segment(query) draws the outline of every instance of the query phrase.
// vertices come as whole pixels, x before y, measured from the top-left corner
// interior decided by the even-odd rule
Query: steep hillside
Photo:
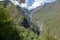
[[[37,40],[38,39],[38,36],[36,35],[36,33],[34,33],[32,29],[29,28],[30,25],[28,26],[28,28],[25,27],[30,23],[27,23],[27,20],[25,19],[25,16],[23,14],[22,10],[18,6],[17,7],[10,3],[7,5],[7,8],[5,8],[9,10],[10,13],[11,13],[10,15],[11,15],[12,18],[13,18],[13,21],[14,21],[16,28],[17,28],[20,34],[19,33],[21,40]],[[22,24],[24,24],[22,25]],[[24,22],[24,23],[23,23]],[[27,24],[26,23],[27,23]]]
[[[37,21],[40,21],[40,24],[42,22],[43,23],[43,27],[41,25],[39,26],[41,30],[41,27],[42,27],[43,31],[42,31],[42,34],[44,36],[44,38],[41,39],[44,40],[44,39],[46,35],[52,36],[54,38],[58,40],[60,40],[60,0],[57,0],[56,2],[53,3],[48,3],[44,5],[41,9],[36,12],[35,11],[33,17],[32,17],[33,19],[37,23]],[[38,25],[38,24],[35,24]],[[38,23],[39,23],[39,22]],[[40,26],[41,26],[41,27]],[[47,40],[47,39],[46,40]]]
[[[7,9],[9,9],[9,13],[10,11],[12,18],[13,16],[14,23],[15,21],[17,25],[18,23],[21,22],[22,22],[24,17],[22,13],[21,8],[20,10],[12,4],[10,2],[7,6]]]

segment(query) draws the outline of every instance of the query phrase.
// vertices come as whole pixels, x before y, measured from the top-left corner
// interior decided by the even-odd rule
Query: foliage
[[[45,39],[48,40],[46,39],[47,37],[46,36],[48,36],[48,38],[50,38],[49,40],[51,39],[52,40],[51,38],[51,36],[54,40],[55,37],[56,40],[60,40],[60,4],[59,6],[60,2],[59,0],[56,1],[56,2],[49,4],[45,4],[41,9],[36,12],[35,13],[33,17],[34,20],[38,19],[38,20],[43,22],[44,24],[44,29],[42,33],[43,37],[44,37],[46,38],[44,39],[42,37],[42,40],[45,40]],[[49,30],[49,35],[46,33],[48,33],[47,30]],[[41,36],[40,35],[40,37],[41,37]]]
[[[39,40],[58,40],[56,38],[51,35],[50,34],[50,30],[47,30],[47,32],[45,34],[43,33],[40,35]]]
[[[21,39],[19,40],[37,40],[38,38],[38,37],[34,32],[29,29],[27,29],[22,26],[18,26],[17,29],[18,29],[20,34],[19,35]]]
[[[17,9],[14,5],[9,3],[9,5],[7,5],[7,8],[2,7],[2,4],[0,7],[0,20],[1,18],[0,23],[0,39],[5,40],[38,40],[38,36],[31,30],[29,28],[27,29],[23,27],[25,26],[21,26],[21,22],[22,22],[24,17],[21,11],[22,10]]]
[[[17,30],[14,26],[14,24],[11,17],[10,16],[8,10],[1,5],[0,6],[0,39],[3,40],[20,40],[19,34]]]
[[[10,2],[7,6],[8,11],[9,9],[10,14],[13,19],[15,24],[19,24],[20,25],[23,20],[24,17],[22,11],[21,12],[20,8],[16,7],[11,3]]]

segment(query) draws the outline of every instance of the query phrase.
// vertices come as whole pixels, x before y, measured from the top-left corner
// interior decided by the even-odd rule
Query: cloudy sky
[[[45,4],[46,3],[50,3],[55,1],[57,0],[26,0],[24,4],[22,3],[23,4],[19,4],[19,2],[15,0],[11,0],[11,2],[15,5],[19,5],[19,6],[27,8],[29,10],[33,9],[37,7]]]
[[[37,7],[45,4],[46,3],[54,2],[56,0],[32,0],[34,1],[28,0],[30,1],[26,2],[28,4],[26,4],[29,10],[33,9],[31,8],[36,8]]]

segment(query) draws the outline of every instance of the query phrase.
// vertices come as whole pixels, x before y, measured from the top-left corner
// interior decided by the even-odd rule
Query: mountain
[[[19,0],[10,0],[10,2],[6,6],[5,9],[7,9],[10,14],[10,16],[12,19],[14,23],[15,28],[17,28],[18,31],[20,33],[18,34],[20,36],[20,40],[60,40],[60,0],[57,0],[55,2],[51,2],[51,0],[34,0],[34,1],[32,1],[31,5],[29,4],[30,0],[26,0],[26,1],[24,5],[24,2],[21,3],[19,3],[20,2]],[[38,3],[41,3],[44,4],[43,6]],[[36,3],[39,4],[38,6],[35,5]],[[31,9],[28,8],[31,7]],[[3,5],[3,4],[0,4]],[[3,10],[3,11],[5,11]],[[38,34],[36,35],[36,34]],[[41,1],[42,1],[42,2]],[[28,3],[27,3],[28,2]],[[26,4],[26,5],[25,5]],[[28,4],[29,4],[29,5]],[[0,14],[1,15],[1,14]],[[5,22],[5,21],[4,21]],[[13,24],[13,23],[12,24]],[[8,34],[8,33],[7,33]],[[15,34],[14,34],[15,35]],[[9,36],[9,35],[8,36]],[[17,37],[17,36],[16,36]]]
[[[56,2],[53,2],[53,3],[45,3],[45,5],[42,6],[42,8],[41,7],[36,8],[36,11],[34,11],[32,18],[34,18],[32,20],[35,21],[37,24],[36,25],[38,25],[40,27],[40,29],[42,29],[42,34],[41,35],[43,37],[42,40],[48,40],[46,38],[48,34],[48,38],[49,38],[49,36],[52,36],[54,38],[58,40],[60,40],[60,0],[57,0]],[[43,26],[41,26],[43,22]],[[38,8],[40,8],[40,10]],[[38,23],[37,23],[38,20]],[[40,24],[39,24],[40,23]],[[39,25],[38,24],[39,24]]]
[[[14,25],[14,27],[12,27],[16,29],[17,28],[18,31],[17,32],[20,32],[18,33],[20,40],[37,40],[38,39],[38,34],[36,33],[37,32],[36,27],[33,26],[32,28],[30,28],[31,26],[30,23],[28,23],[28,21],[25,16],[24,13],[19,6],[16,6],[12,4],[11,2],[8,3],[8,5],[6,5],[5,9],[7,9],[10,14],[10,16],[12,19],[13,22],[14,22],[14,24],[12,23]],[[9,36],[10,33],[7,33],[5,32],[6,34],[8,34],[8,35],[4,35],[3,32],[0,32],[0,34],[3,34],[3,36],[1,37],[0,35],[0,38],[2,38],[3,37],[4,38],[5,36],[8,36],[7,38],[7,40],[9,39],[10,40],[8,37],[11,37],[11,36]],[[14,31],[14,35],[15,35],[15,37],[18,37],[16,36],[17,34],[15,34],[16,31]],[[13,39],[12,37],[11,40],[16,40],[15,38]],[[26,11],[27,9],[25,9]],[[33,28],[35,28],[34,30]],[[8,31],[10,31],[7,29]],[[12,35],[14,37],[13,35]],[[3,4],[2,4],[3,5]],[[1,15],[1,14],[0,15]],[[1,29],[0,30],[1,30]],[[13,30],[13,29],[12,29]],[[13,32],[13,31],[12,32]],[[3,36],[4,36],[4,37]],[[18,40],[18,39],[17,40]]]

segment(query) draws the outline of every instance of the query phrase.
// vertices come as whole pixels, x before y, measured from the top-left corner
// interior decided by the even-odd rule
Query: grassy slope
[[[58,40],[59,39],[60,40],[60,2],[59,4],[60,1],[58,0],[54,3],[48,4],[46,4],[44,5],[42,9],[41,9],[36,12],[35,13],[33,17],[35,21],[36,19],[42,21],[44,24],[45,29],[44,29],[43,33],[44,31],[43,35],[46,35],[47,34],[47,30],[49,30],[49,34],[54,37]]]

